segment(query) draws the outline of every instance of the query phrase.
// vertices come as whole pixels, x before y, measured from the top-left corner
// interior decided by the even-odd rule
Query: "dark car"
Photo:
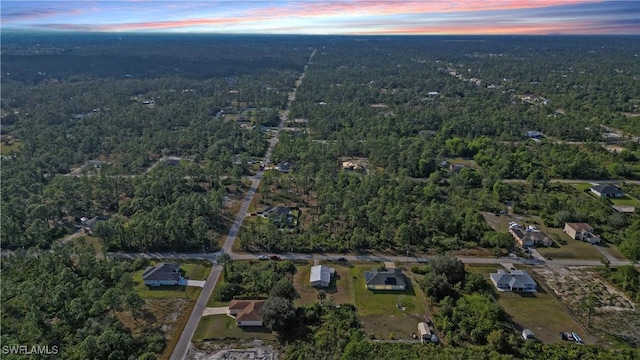
[[[560,340],[568,340],[568,339],[565,333],[564,332],[560,332],[558,333],[560,338],[562,339]]]
[[[341,257],[337,259],[337,261],[342,262],[347,262],[347,259],[345,257]]]
[[[282,259],[280,257],[276,255],[273,255],[270,258],[271,260],[278,261]]]

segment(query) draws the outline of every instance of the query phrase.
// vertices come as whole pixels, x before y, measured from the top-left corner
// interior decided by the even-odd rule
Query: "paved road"
[[[277,254],[282,260],[305,260],[309,261],[320,260],[338,261],[342,259],[349,261],[378,262],[415,263],[425,263],[429,260],[427,256],[401,256],[371,253],[369,254],[337,254],[286,253],[284,254]],[[458,256],[459,260],[466,264],[498,264],[513,263],[536,266],[551,265],[584,266],[602,266],[600,259],[565,259],[561,258],[549,260],[541,256],[530,259],[521,258],[513,255],[498,258],[488,257],[472,257]],[[222,252],[204,254],[182,253],[107,253],[108,256],[131,259],[138,257],[142,257],[152,259],[200,259],[210,261],[214,263],[217,258]],[[258,260],[258,256],[263,254],[245,253],[227,253],[235,260]],[[624,260],[620,260],[610,257],[611,266],[620,266],[632,264],[631,262]]]
[[[610,180],[584,179],[550,179],[549,182],[552,183],[565,183],[569,184],[576,183],[606,184],[614,184],[623,183],[639,185],[640,181],[638,180],[616,180],[608,179]],[[524,179],[503,179],[502,182],[507,183],[525,183],[528,181]]]
[[[189,319],[173,352],[170,359],[175,360],[180,360],[185,358],[196,328],[202,316],[208,300],[217,281],[220,272],[220,268],[216,266],[209,276]],[[255,176],[251,177],[251,185],[249,190],[244,199],[240,209],[230,229],[225,242],[221,251],[231,254],[233,245],[240,229],[252,200],[257,190],[263,175],[263,171],[259,171]],[[290,105],[295,99],[296,92],[304,77],[308,66],[316,52],[315,49],[310,55],[308,62],[299,78],[296,82],[295,88],[289,93],[287,106],[281,115],[281,121],[274,135],[269,141],[269,145],[262,163],[266,165],[270,160],[272,152],[278,141],[278,136],[288,118]]]
[[[181,334],[180,338],[170,358],[173,360],[180,360],[184,359],[191,344],[191,340],[198,324],[207,306],[207,302],[220,275],[222,268],[221,266],[213,266],[208,278],[194,307],[187,323]],[[202,295],[206,293],[206,297]]]

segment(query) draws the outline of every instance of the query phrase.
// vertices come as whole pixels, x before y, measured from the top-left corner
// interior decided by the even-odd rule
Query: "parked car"
[[[269,256],[265,255],[259,255],[257,258],[260,260],[269,260]]]
[[[560,332],[558,333],[560,338],[562,339],[560,340],[568,340],[566,334],[564,332]]]
[[[582,339],[576,332],[572,332],[572,335],[574,339],[577,343],[583,344],[583,340]]]
[[[337,259],[337,261],[342,262],[347,262],[347,259],[345,257],[341,257]]]
[[[274,255],[269,258],[272,260],[278,261],[282,259],[279,257],[280,256],[275,255]]]

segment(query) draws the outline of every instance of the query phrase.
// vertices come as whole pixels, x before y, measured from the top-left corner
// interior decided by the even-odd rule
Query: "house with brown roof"
[[[591,226],[586,223],[565,223],[564,231],[571,237],[574,239],[588,242],[592,244],[600,243],[601,240],[599,236],[593,232],[594,230]]]
[[[531,226],[525,229],[516,224],[516,225],[510,227],[509,231],[519,244],[524,247],[535,246],[553,246],[553,241],[547,235],[532,227]]]
[[[266,300],[232,300],[229,305],[229,310],[228,314],[235,317],[237,326],[257,326],[255,327],[263,326],[262,317],[262,309]]]

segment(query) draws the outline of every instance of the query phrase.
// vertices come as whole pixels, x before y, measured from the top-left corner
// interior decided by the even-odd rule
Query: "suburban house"
[[[235,317],[237,326],[262,326],[262,310],[265,300],[232,300],[229,304],[228,314]]]
[[[463,165],[465,164],[450,164],[449,166],[449,170],[452,172],[457,174],[458,173],[467,166]]]
[[[590,191],[598,196],[603,197],[611,197],[620,198],[624,196],[624,192],[615,186],[608,184],[600,184],[591,186]]]
[[[511,226],[509,230],[512,235],[520,245],[524,247],[535,246],[549,246],[553,245],[553,241],[547,235],[532,227],[531,226],[525,229],[516,224]]]
[[[537,285],[533,279],[525,271],[519,270],[512,270],[509,272],[503,269],[498,269],[496,273],[490,273],[490,279],[499,291],[526,292],[537,292]]]
[[[335,268],[333,268],[321,265],[318,265],[311,267],[310,276],[310,280],[311,286],[316,287],[328,287],[331,281],[335,274]]]
[[[284,173],[288,173],[292,170],[293,164],[289,162],[285,162],[278,164],[276,167],[277,170]]]
[[[154,266],[147,267],[143,273],[143,283],[148,286],[177,285],[182,285],[186,283],[186,279],[183,278],[181,273],[179,264],[171,263],[159,263]]]
[[[83,217],[80,219],[81,223],[79,227],[86,233],[88,234],[92,234],[92,232],[97,222],[102,221],[108,220],[108,218],[100,216],[98,216],[90,219]]]
[[[526,132],[525,136],[532,139],[538,139],[545,138],[545,135],[542,133],[538,131],[529,131],[527,132]]]
[[[594,229],[589,225],[585,223],[565,223],[564,231],[573,239],[580,240],[588,242],[592,244],[600,243],[601,240],[600,237],[593,232]]]
[[[289,207],[266,207],[262,212],[262,216],[271,219],[272,222],[277,223],[283,225],[293,225],[295,219],[294,215]]]
[[[346,161],[342,162],[342,168],[345,170],[354,170],[356,171],[361,170],[364,168],[359,163],[351,161]]]
[[[364,274],[366,288],[372,290],[393,290],[404,291],[406,288],[406,282],[401,270],[396,268],[380,269],[375,268],[370,271],[365,271]]]

